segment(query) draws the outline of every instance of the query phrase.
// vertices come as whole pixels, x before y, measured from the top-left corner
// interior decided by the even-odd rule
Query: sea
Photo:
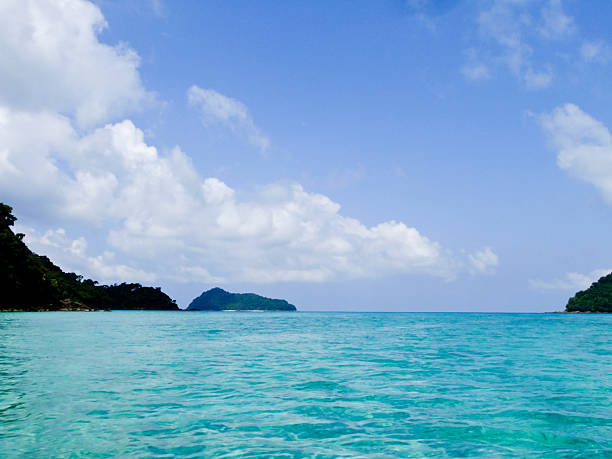
[[[0,313],[0,457],[136,457],[303,458],[526,457],[563,458],[612,457],[612,315],[581,314],[385,313],[299,313],[109,311],[105,312]]]

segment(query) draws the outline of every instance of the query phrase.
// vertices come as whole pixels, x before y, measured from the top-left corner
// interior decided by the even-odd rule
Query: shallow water
[[[0,457],[114,456],[197,457],[492,457],[511,456],[566,457],[612,456],[612,315],[318,313],[113,312],[0,313]]]

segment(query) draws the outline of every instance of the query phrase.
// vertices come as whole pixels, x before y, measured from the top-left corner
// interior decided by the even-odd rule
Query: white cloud
[[[26,234],[24,241],[34,252],[48,256],[55,264],[68,271],[87,272],[96,280],[102,283],[135,282],[153,282],[156,278],[155,274],[130,267],[124,264],[116,264],[114,252],[107,251],[95,257],[87,255],[87,241],[82,237],[72,240],[67,236],[66,231],[62,228],[48,230],[41,234],[34,229],[17,224],[14,230]]]
[[[525,72],[523,76],[524,81],[527,88],[532,89],[540,89],[548,87],[551,83],[553,78],[552,70],[551,72],[550,68],[537,72],[530,68],[528,68]]]
[[[481,39],[479,47],[481,55],[490,56],[486,62],[473,60],[476,50],[472,49],[468,52],[468,62],[462,70],[467,79],[477,79],[489,76],[491,67],[500,65],[507,68],[527,89],[540,89],[548,87],[553,81],[554,71],[550,63],[534,58],[534,49],[543,38],[547,40],[564,38],[574,32],[573,19],[564,13],[561,0],[549,0],[538,12],[533,9],[534,2],[527,0],[494,0],[479,12],[477,20]]]
[[[543,26],[542,26],[541,31],[544,36],[548,38],[558,38],[572,33],[574,29],[573,19],[564,12],[561,0],[549,0],[542,9]]]
[[[612,205],[612,136],[606,125],[592,117],[573,104],[566,104],[555,109],[552,113],[541,115],[539,121],[550,137],[552,145],[557,151],[557,163],[560,168],[567,171],[574,176],[592,184],[599,189],[606,201]]]
[[[260,130],[255,124],[250,115],[246,106],[242,102],[219,93],[211,89],[203,89],[193,84],[187,92],[188,101],[190,105],[197,107],[200,112],[202,123],[206,126],[214,124],[221,124],[241,134],[246,136],[250,143],[259,148],[265,150],[269,147],[270,141]]]
[[[151,97],[143,88],[137,69],[139,62],[137,53],[124,44],[112,46],[101,43],[97,36],[107,25],[98,7],[83,0],[42,1],[34,0],[5,0],[0,3],[0,89],[0,103],[24,110],[48,110],[75,117],[81,126],[89,126],[121,115],[140,106],[142,102]]]
[[[389,221],[370,227],[340,214],[340,206],[325,196],[305,191],[299,184],[271,184],[244,196],[216,178],[201,179],[186,155],[177,148],[165,155],[145,143],[143,133],[129,121],[111,124],[80,137],[70,127],[67,118],[45,114],[29,115],[5,109],[0,129],[0,139],[8,138],[14,141],[3,144],[5,165],[0,171],[0,192],[18,207],[25,201],[29,207],[54,208],[61,219],[76,220],[100,227],[113,251],[129,262],[122,263],[144,272],[156,265],[155,277],[180,277],[181,270],[184,275],[258,282],[289,281],[323,281],[332,279],[374,277],[392,273],[424,273],[451,279],[462,265],[438,244],[401,222]],[[33,163],[37,164],[36,188],[29,179]],[[179,270],[171,268],[164,274],[167,264],[180,266]],[[92,265],[99,273],[103,267]]]
[[[594,62],[599,63],[604,63],[608,62],[612,54],[612,50],[610,48],[607,44],[600,40],[598,41],[585,41],[582,45],[580,50],[582,58],[586,62],[590,63]]]
[[[553,290],[570,291],[574,292],[587,289],[591,284],[600,278],[612,272],[612,269],[597,269],[585,274],[574,272],[566,273],[563,278],[546,281],[535,279],[529,280],[530,287],[536,290],[545,291],[555,291]]]
[[[202,190],[206,204],[221,204],[225,201],[232,199],[235,194],[233,190],[217,178],[206,178],[202,185]]]
[[[481,59],[479,59],[477,53],[475,49],[469,49],[466,53],[468,60],[468,62],[463,66],[461,70],[463,74],[467,79],[475,81],[480,80],[489,79],[491,75],[490,76],[490,71],[489,66],[483,63]]]
[[[472,270],[477,273],[492,273],[499,264],[499,260],[498,257],[490,247],[486,247],[467,256],[471,266]]]
[[[24,208],[56,229],[28,232],[27,243],[64,267],[104,281],[131,280],[146,282],[167,280],[205,283],[229,281],[273,282],[292,281],[318,282],[334,279],[368,278],[397,273],[420,273],[451,279],[468,265],[483,271],[497,263],[497,257],[488,249],[462,260],[403,222],[389,221],[370,226],[341,214],[339,205],[321,194],[308,192],[296,183],[276,183],[251,191],[236,191],[216,177],[201,177],[186,154],[177,147],[164,154],[145,142],[143,132],[129,120],[98,126],[102,122],[138,105],[147,96],[138,76],[136,54],[125,47],[111,47],[100,43],[96,36],[106,24],[98,8],[82,0],[48,1],[3,2],[0,11],[0,23],[0,131],[0,196],[18,209]],[[198,107],[205,123],[221,123],[247,136],[253,144],[265,150],[270,143],[255,125],[244,104],[213,91],[194,86],[188,91],[189,102]],[[85,237],[70,238],[62,226],[75,224],[86,229],[94,247],[103,247],[98,254],[90,255]]]

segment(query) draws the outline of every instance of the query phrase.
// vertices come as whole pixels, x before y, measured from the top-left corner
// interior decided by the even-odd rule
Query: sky
[[[183,307],[204,290],[215,287],[284,298],[302,310],[546,312],[563,309],[569,297],[612,269],[612,114],[610,25],[612,5],[609,1],[541,0],[452,1],[448,0],[312,1],[60,0],[0,0],[0,200],[12,206],[28,247],[66,269],[107,284],[125,281],[159,286]]]

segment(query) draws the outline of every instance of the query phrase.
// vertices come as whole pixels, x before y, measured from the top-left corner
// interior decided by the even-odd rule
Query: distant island
[[[251,293],[231,293],[217,287],[204,292],[190,303],[187,310],[214,311],[219,311],[228,310],[235,311],[242,310],[281,311],[297,311],[296,307],[285,300],[279,299],[272,299]]]
[[[12,214],[12,207],[0,202],[0,311],[38,311],[61,310],[83,311],[100,309],[117,310],[179,310],[176,302],[158,288],[143,286],[137,283],[124,283],[112,285],[100,285],[95,281],[73,273],[64,272],[48,258],[34,253],[22,241],[24,234],[20,233],[14,234],[11,228],[17,219]]]
[[[612,272],[592,284],[587,290],[577,292],[568,302],[564,312],[610,313],[612,313]]]

